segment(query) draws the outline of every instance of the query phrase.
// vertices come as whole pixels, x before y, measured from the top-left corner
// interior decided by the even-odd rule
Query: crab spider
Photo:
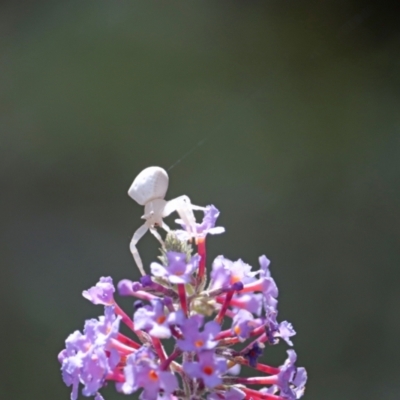
[[[130,250],[139,269],[143,276],[146,274],[144,270],[142,261],[138,252],[136,245],[148,230],[153,234],[162,245],[164,245],[163,240],[155,228],[160,227],[166,231],[170,231],[169,226],[162,220],[176,210],[191,235],[195,236],[196,232],[196,221],[194,215],[193,210],[203,210],[205,208],[191,204],[189,197],[184,195],[168,201],[164,200],[168,187],[169,178],[166,171],[159,167],[149,167],[145,169],[136,177],[128,191],[128,195],[140,205],[144,206],[144,214],[141,218],[145,220],[144,224],[136,230],[130,243]]]

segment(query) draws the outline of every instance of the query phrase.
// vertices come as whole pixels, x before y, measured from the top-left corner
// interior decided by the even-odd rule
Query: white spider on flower
[[[205,208],[191,204],[190,197],[183,195],[168,201],[164,200],[168,187],[169,179],[166,171],[160,167],[153,166],[145,169],[136,177],[128,191],[128,195],[140,205],[144,206],[144,214],[141,218],[145,220],[144,224],[136,230],[130,243],[130,249],[137,265],[142,275],[146,275],[144,270],[142,261],[138,252],[136,245],[148,230],[153,234],[162,245],[164,245],[163,240],[155,228],[160,227],[169,233],[170,229],[163,219],[175,211],[178,213],[186,228],[191,234],[196,235],[196,222],[193,210],[205,210]]]

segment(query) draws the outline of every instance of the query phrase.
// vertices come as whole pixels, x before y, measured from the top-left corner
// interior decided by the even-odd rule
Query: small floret
[[[160,396],[160,389],[166,397],[169,395],[178,387],[178,382],[174,374],[170,372],[161,370],[154,357],[147,347],[143,346],[139,350],[128,357],[126,363],[124,370],[125,382],[119,387],[124,394],[130,394],[136,391],[140,388],[144,388],[140,398],[144,400],[157,400]]]
[[[136,329],[145,330],[152,336],[159,338],[167,338],[171,337],[171,325],[176,325],[183,322],[184,316],[181,310],[167,314],[166,315],[163,301],[159,300],[152,300],[151,305],[139,307],[134,314],[134,325]]]
[[[259,319],[254,319],[254,318],[251,312],[244,310],[239,310],[234,316],[233,318],[231,330],[233,334],[238,336],[241,341],[243,341],[248,338],[249,338],[252,331],[255,328],[262,325],[262,321]]]
[[[284,364],[280,369],[277,379],[277,385],[279,389],[281,396],[287,399],[295,400],[302,397],[307,379],[307,374],[304,368],[296,368],[295,364],[297,357],[295,350],[287,350],[288,357]]]
[[[208,234],[214,235],[215,234],[220,234],[225,232],[225,228],[221,227],[215,227],[216,221],[220,214],[219,210],[213,205],[208,205],[204,210],[204,216],[201,224],[195,223],[195,229],[196,237],[204,237]],[[176,232],[179,239],[183,241],[189,240],[193,237],[193,233],[189,230],[185,224],[182,219],[178,219],[174,221],[182,226],[183,230],[177,230]]]
[[[204,327],[204,331],[198,331],[202,324],[202,318],[199,319],[199,316],[193,316],[185,321],[181,327],[183,335],[183,339],[178,339],[177,344],[181,350],[186,351],[194,351],[198,353],[204,350],[209,350],[215,348],[217,344],[215,338],[220,331],[221,327],[217,322],[213,321],[207,322]]]
[[[114,301],[113,295],[115,291],[112,278],[110,277],[101,277],[98,283],[94,286],[82,292],[83,297],[84,297],[94,304],[111,305],[115,302]]]
[[[193,256],[189,262],[186,262],[186,254],[182,253],[174,252],[171,251],[167,253],[168,266],[164,266],[158,263],[153,262],[150,267],[151,267],[151,271],[154,276],[159,277],[166,278],[170,283],[175,284],[185,284],[190,283],[193,273],[197,270],[199,263],[200,257],[197,255]]]
[[[221,375],[226,372],[227,368],[226,360],[222,358],[216,357],[213,351],[203,351],[198,356],[199,362],[184,362],[183,367],[184,371],[192,378],[200,378],[203,380],[205,387],[212,388],[222,383]]]
[[[256,279],[253,277],[259,273],[251,271],[251,266],[245,263],[240,259],[234,262],[222,256],[218,256],[214,261],[212,265],[211,278],[211,285],[210,285],[212,289],[220,288],[229,287],[233,284],[240,281],[245,285],[248,283],[254,282]]]

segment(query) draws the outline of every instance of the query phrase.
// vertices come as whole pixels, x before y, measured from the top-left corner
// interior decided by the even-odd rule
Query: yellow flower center
[[[231,284],[235,284],[233,283],[239,282],[241,281],[241,277],[238,275],[234,275],[232,276],[231,277]]]
[[[238,326],[237,325],[234,329],[234,332],[238,335],[240,335],[241,331],[240,327]]]

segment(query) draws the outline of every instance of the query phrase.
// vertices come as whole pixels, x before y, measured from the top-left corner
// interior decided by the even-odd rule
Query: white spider
[[[196,221],[192,210],[203,210],[205,208],[191,204],[189,197],[184,195],[168,201],[164,200],[168,187],[169,178],[166,171],[159,167],[149,167],[145,169],[136,177],[128,191],[128,195],[140,205],[144,206],[144,214],[141,218],[145,220],[144,224],[136,230],[130,243],[130,249],[137,265],[142,275],[146,275],[144,270],[142,261],[138,252],[136,245],[148,230],[153,234],[162,245],[164,245],[163,241],[155,227],[162,227],[166,232],[170,231],[169,227],[162,220],[176,210],[187,229],[194,237],[196,233]]]

